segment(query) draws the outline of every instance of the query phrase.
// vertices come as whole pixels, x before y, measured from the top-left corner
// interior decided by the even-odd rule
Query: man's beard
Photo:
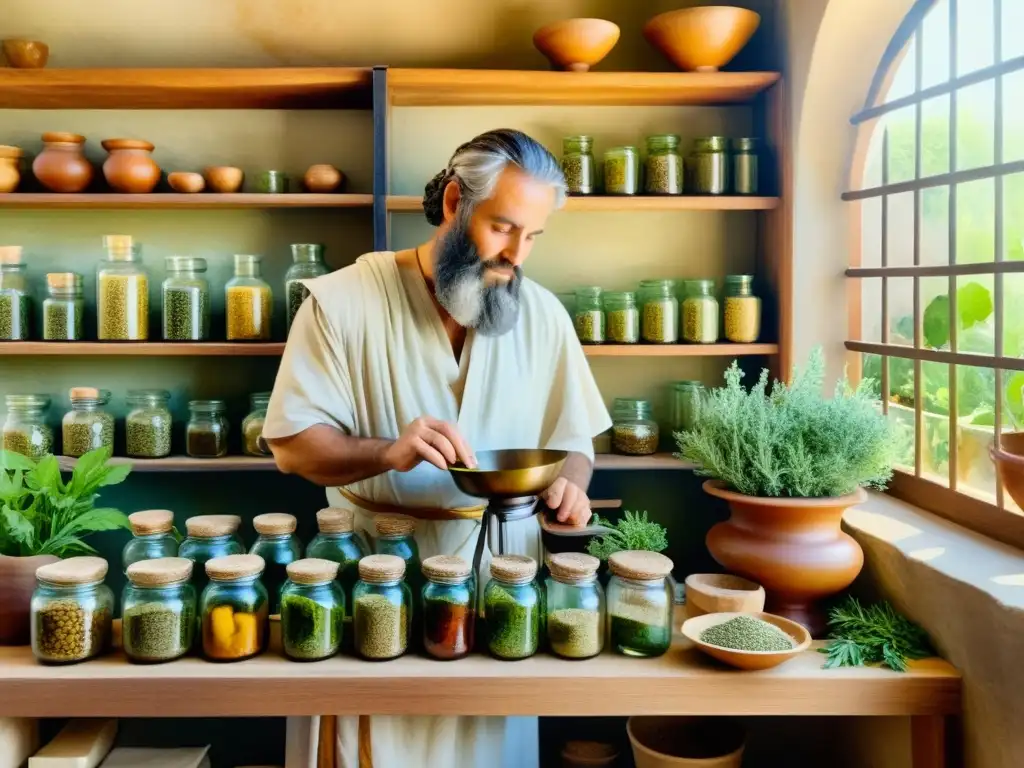
[[[434,278],[436,297],[441,305],[460,326],[474,329],[485,336],[500,336],[511,330],[516,324],[520,309],[519,294],[523,277],[522,270],[501,257],[486,261],[481,259],[477,248],[469,236],[464,222],[457,221],[445,235],[438,239],[435,248],[435,271]],[[487,271],[494,268],[511,269],[514,275],[506,282],[487,284]]]

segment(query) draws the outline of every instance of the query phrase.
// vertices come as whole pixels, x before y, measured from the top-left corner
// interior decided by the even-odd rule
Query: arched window
[[[858,133],[847,200],[851,211],[850,338],[846,348],[857,354],[862,373],[877,380],[883,407],[907,441],[893,492],[979,530],[1020,545],[1024,538],[1024,515],[1001,489],[988,450],[996,434],[1024,429],[1024,0],[917,0],[884,55],[863,110],[851,119]]]

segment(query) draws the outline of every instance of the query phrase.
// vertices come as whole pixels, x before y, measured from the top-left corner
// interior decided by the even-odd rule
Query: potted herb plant
[[[706,540],[709,551],[728,571],[763,584],[767,595],[767,610],[803,623],[817,636],[825,630],[825,619],[815,603],[848,587],[864,565],[862,549],[840,528],[844,510],[865,500],[865,488],[884,488],[892,474],[892,465],[899,451],[897,436],[877,407],[868,380],[854,389],[841,380],[832,399],[823,398],[824,359],[820,349],[813,352],[805,370],[795,370],[791,385],[776,381],[768,392],[768,372],[763,370],[757,383],[749,392],[741,385],[742,373],[735,361],[725,374],[726,385],[697,400],[694,429],[675,434],[680,458],[696,463],[697,473],[714,479],[704,482],[704,491],[729,503],[731,518],[712,527]]]
[[[130,465],[109,466],[110,449],[102,448],[87,453],[80,458],[67,482],[62,478],[57,458],[50,454],[36,461],[10,451],[0,450],[0,645],[22,645],[29,641],[29,609],[37,567],[65,557],[93,553],[95,549],[82,539],[93,532],[129,528],[127,517],[117,509],[95,506],[99,488],[122,482],[130,472]]]

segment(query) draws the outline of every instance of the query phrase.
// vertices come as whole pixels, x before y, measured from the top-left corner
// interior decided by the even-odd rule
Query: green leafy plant
[[[609,532],[598,538],[593,539],[589,542],[587,552],[605,562],[614,552],[630,550],[642,550],[660,552],[666,549],[668,545],[666,529],[658,523],[648,520],[647,512],[637,513],[626,511],[623,518],[614,524],[609,524],[595,515],[592,525],[605,525],[611,528]]]
[[[93,532],[129,528],[127,516],[117,509],[95,506],[99,488],[122,482],[130,472],[130,465],[108,466],[111,450],[102,448],[88,452],[79,459],[68,481],[63,481],[57,458],[51,454],[35,461],[10,451],[0,451],[0,555],[25,556],[48,554],[63,557],[94,553],[95,549],[82,539]]]
[[[924,658],[934,654],[933,646],[924,630],[897,612],[886,600],[866,607],[855,598],[847,597],[846,601],[830,610],[829,623],[831,643],[818,651],[828,655],[823,668],[883,663],[895,671],[904,672],[907,668],[907,660]]]
[[[815,349],[805,369],[794,369],[792,385],[776,381],[768,393],[768,371],[762,371],[757,383],[749,392],[741,384],[743,373],[735,361],[725,373],[726,386],[712,390],[696,401],[694,429],[674,434],[680,450],[676,457],[695,462],[697,474],[719,479],[737,493],[765,497],[835,497],[853,492],[858,487],[883,488],[891,477],[893,461],[899,454],[894,430],[878,409],[868,381],[853,390],[845,379],[838,384],[832,399],[823,398],[824,358],[820,349]]]

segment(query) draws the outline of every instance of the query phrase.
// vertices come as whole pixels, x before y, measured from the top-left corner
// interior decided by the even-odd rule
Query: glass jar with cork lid
[[[139,561],[129,566],[126,571],[127,582],[122,595],[122,644],[126,657],[131,661],[141,663],[157,663],[170,661],[183,656],[192,649],[197,625],[197,595],[190,581],[193,568],[193,562],[184,558],[170,556]]]
[[[43,300],[43,327],[42,338],[46,341],[79,341],[84,339],[84,305],[82,276],[74,272],[47,273],[46,278],[48,296]]]
[[[614,651],[628,656],[649,657],[663,655],[671,645],[672,629],[673,595],[669,580],[673,564],[669,558],[659,553],[644,551],[621,551],[610,555],[608,563],[611,574],[607,590],[608,637]]]
[[[271,327],[273,300],[271,286],[261,278],[261,256],[237,253],[234,257],[234,276],[225,286],[226,336],[228,341],[265,341],[271,339]]]
[[[105,409],[111,397],[108,391],[91,387],[73,387],[69,393],[71,410],[66,413],[62,421],[62,443],[63,455],[77,458],[92,450],[103,447],[113,450],[114,434],[114,416]]]
[[[285,286],[287,309],[287,329],[289,330],[300,307],[310,293],[302,281],[311,279],[328,274],[329,270],[324,261],[324,246],[320,244],[293,244],[290,246],[293,263],[288,269],[285,276]]]
[[[280,611],[281,589],[287,578],[287,565],[302,558],[302,546],[295,534],[297,520],[293,515],[285,513],[268,513],[256,516],[253,520],[253,526],[258,535],[249,552],[262,557],[265,563],[262,579],[269,595],[271,615],[277,615]]]
[[[13,341],[28,340],[30,332],[30,297],[26,277],[26,266],[22,260],[22,246],[0,246],[0,341]]]
[[[578,339],[583,344],[599,344],[605,342],[605,316],[602,301],[602,288],[595,286],[577,288],[574,312],[574,325]]]
[[[250,411],[242,421],[242,431],[243,453],[254,456],[268,456],[272,455],[268,445],[261,435],[264,428],[271,392],[260,392],[250,394]]]
[[[753,275],[728,275],[725,280],[723,295],[724,336],[728,341],[736,343],[754,343],[759,339],[761,320],[761,299],[753,293]]]
[[[256,656],[265,650],[268,636],[268,602],[267,591],[259,579],[265,564],[261,557],[247,553],[215,558],[206,562],[205,569],[209,582],[201,595],[199,611],[201,619],[203,655],[208,659],[215,661],[239,661]]]
[[[625,344],[634,344],[640,341],[640,315],[636,302],[636,294],[631,291],[613,291],[603,294],[603,303],[605,311],[605,321],[606,335],[608,343]]]
[[[173,418],[169,408],[170,394],[165,390],[129,390],[126,397],[129,409],[125,422],[126,452],[130,458],[160,458],[170,455],[171,447]]]
[[[178,550],[178,556],[188,558],[195,563],[192,579],[197,595],[201,595],[208,582],[205,569],[205,563],[214,558],[245,553],[244,543],[236,536],[242,520],[238,515],[217,514],[193,516],[185,520],[186,537],[181,543]]]
[[[344,630],[345,597],[337,581],[338,563],[326,559],[304,558],[287,565],[287,579],[282,587],[281,608],[281,621],[282,643],[285,655],[294,660],[312,661],[331,657],[341,650]]]
[[[568,195],[589,195],[595,193],[595,161],[592,153],[593,141],[592,136],[584,135],[563,137],[562,148],[561,168],[566,182]]]
[[[682,313],[683,317],[682,328],[683,342],[692,343],[714,344],[718,339],[719,331],[719,306],[714,294],[714,281],[706,279],[688,281],[688,295],[684,301]]]
[[[42,566],[36,570],[37,585],[31,601],[31,645],[34,656],[41,662],[57,664],[79,662],[100,655],[110,644],[113,603],[113,592],[103,583],[109,567],[105,559],[99,557],[86,556],[70,558]]]
[[[133,537],[124,547],[122,553],[123,566],[125,570],[135,563],[145,560],[175,557],[178,553],[178,543],[173,533],[173,513],[169,510],[155,510],[136,511],[128,517]]]
[[[339,508],[326,508],[317,512],[316,517],[319,531],[307,546],[305,554],[307,558],[319,558],[329,560],[339,564],[337,579],[343,590],[346,603],[346,622],[351,623],[351,611],[354,584],[358,579],[358,562],[370,553],[369,549],[361,536],[354,531],[354,514],[351,509]],[[346,636],[351,637],[351,632],[347,631]]]
[[[9,394],[4,397],[7,412],[2,431],[2,449],[18,453],[32,459],[38,459],[52,452],[53,445],[53,432],[46,420],[46,412],[51,403],[50,396],[41,394]]]
[[[543,609],[543,595],[535,579],[538,567],[536,561],[525,555],[498,555],[491,560],[490,569],[491,577],[484,591],[484,620],[487,632],[487,647],[492,656],[500,659],[515,660],[526,658],[535,654],[539,646]]]
[[[97,274],[97,338],[101,341],[144,341],[148,339],[149,301],[149,286],[148,275],[142,263],[140,246],[129,235],[106,235],[103,240],[106,257],[100,262]]]
[[[645,193],[649,195],[680,195],[683,191],[683,162],[679,150],[680,136],[673,134],[658,134],[647,137],[647,156],[645,162]]]
[[[186,453],[192,458],[219,458],[227,455],[229,425],[225,415],[227,405],[221,400],[192,400],[188,405],[190,416],[186,429]]]
[[[547,638],[551,651],[561,657],[571,659],[586,659],[597,655],[603,650],[605,629],[605,595],[596,575],[601,562],[595,557],[580,553],[557,553],[551,555],[548,564],[549,576],[546,581]]]
[[[431,657],[443,660],[461,659],[473,650],[476,608],[475,586],[470,563],[460,556],[440,555],[426,559],[422,566],[425,582],[422,594],[423,618],[423,647]]]
[[[410,588],[403,581],[406,569],[406,562],[398,555],[378,554],[364,557],[359,563],[359,579],[354,588],[353,613],[354,647],[357,654],[366,660],[386,660],[396,658],[404,654],[409,647],[411,627],[412,599]]]
[[[205,276],[207,265],[206,259],[189,256],[173,255],[165,259],[166,278],[162,285],[162,314],[163,338],[167,341],[207,341],[210,335],[210,306],[209,283]]]
[[[652,416],[651,403],[645,399],[623,398],[615,398],[612,410],[612,447],[614,452],[627,455],[651,455],[657,451],[659,443],[659,426]]]

